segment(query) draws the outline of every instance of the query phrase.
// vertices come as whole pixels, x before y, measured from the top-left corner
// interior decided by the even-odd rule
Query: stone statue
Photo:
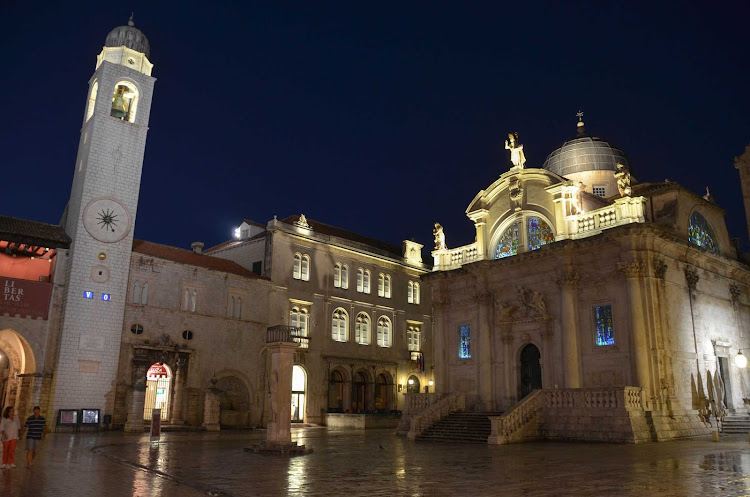
[[[518,295],[518,301],[531,313],[536,314],[541,317],[547,317],[547,313],[546,306],[543,295],[540,292],[519,286],[517,287]]]
[[[582,194],[585,189],[585,185],[581,182],[578,182],[577,187],[572,199],[571,204],[572,210],[572,214],[583,214],[582,198]]]
[[[517,309],[514,305],[507,303],[503,303],[499,297],[495,297],[495,319],[497,323],[507,322],[512,321],[513,315]]]
[[[614,174],[616,179],[619,192],[621,197],[628,196],[632,195],[631,182],[631,176],[628,167],[622,164],[617,163],[617,170]]]
[[[447,249],[443,227],[439,223],[435,223],[433,233],[434,236],[435,250],[445,250]]]
[[[518,142],[518,134],[517,131],[514,135],[513,133],[508,134],[509,140],[505,140],[505,149],[510,150],[511,156],[511,161],[513,164],[513,169],[523,169],[526,161],[525,156],[523,149],[523,145]]]

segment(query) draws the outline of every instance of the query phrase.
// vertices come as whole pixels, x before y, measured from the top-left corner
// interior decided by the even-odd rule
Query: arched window
[[[335,370],[331,371],[329,383],[328,408],[328,412],[343,412],[344,402],[344,379],[342,374],[339,371]]]
[[[355,326],[355,339],[356,343],[364,345],[368,345],[370,342],[370,316],[366,313],[362,312],[357,315]]]
[[[507,228],[498,241],[495,253],[495,258],[497,259],[515,255],[517,254],[519,245],[519,222],[515,222]]]
[[[381,297],[385,297],[385,275],[381,272],[378,276],[378,296]]]
[[[293,279],[301,279],[301,267],[302,255],[298,253],[294,253],[293,275]]]
[[[389,318],[385,316],[381,316],[378,320],[377,333],[377,342],[378,346],[383,347],[391,347],[392,343],[391,330],[391,322]]]
[[[301,267],[301,279],[304,281],[309,281],[310,277],[310,257],[306,254],[302,256]]]
[[[308,336],[308,324],[309,320],[308,309],[295,306],[290,310],[290,326],[298,328],[300,332],[300,336],[307,337]],[[308,343],[306,340],[300,342],[300,348],[304,348],[308,347]]]
[[[148,282],[144,282],[142,286],[142,289],[140,303],[144,305],[148,304],[149,288],[149,284]]]
[[[346,342],[348,338],[347,336],[348,328],[348,313],[342,308],[338,308],[334,310],[332,317],[332,339],[341,342]]]
[[[385,275],[384,286],[384,294],[385,298],[391,298],[391,276],[389,275]]]
[[[85,120],[88,121],[92,116],[95,109],[96,100],[98,92],[98,81],[94,81],[93,85],[92,85],[87,106],[86,116]]]
[[[418,377],[413,375],[412,375],[408,378],[407,383],[407,393],[419,393],[420,389],[420,382]]]
[[[363,269],[359,268],[357,271],[357,292],[363,292],[364,290],[363,282],[364,280],[364,273]]]
[[[231,295],[230,300],[229,313],[228,313],[230,317],[234,318],[235,316],[235,305],[236,307],[235,297]]]
[[[371,274],[370,270],[366,270],[364,271],[363,284],[363,289],[364,293],[370,294],[371,290],[371,286],[370,284],[371,278]]]
[[[197,312],[198,296],[197,290],[193,289],[192,292],[190,302],[190,311],[193,312]]]
[[[531,216],[527,218],[527,229],[529,250],[534,250],[538,249],[543,245],[545,245],[554,241],[554,235],[549,225],[537,216]]]
[[[703,248],[712,253],[718,253],[718,245],[712,229],[704,217],[695,210],[690,217],[689,226],[689,242],[699,247]]]
[[[341,273],[342,267],[341,263],[336,263],[334,267],[334,287],[340,288],[341,286]]]
[[[137,108],[138,96],[138,91],[133,83],[126,81],[120,81],[115,86],[113,94],[110,116],[129,122],[134,122]]]
[[[237,300],[237,305],[236,307],[237,311],[236,316],[237,319],[241,319],[242,317],[242,301],[241,297],[238,297]]]
[[[414,283],[413,296],[413,303],[418,304],[420,304],[420,284],[416,282]]]
[[[414,292],[414,283],[411,281],[409,281],[407,287],[407,299],[408,303],[414,303],[413,290]]]
[[[348,266],[344,264],[341,268],[341,288],[344,289],[348,289]]]
[[[142,285],[140,281],[136,281],[134,285],[133,291],[132,302],[137,304],[141,302],[142,290]]]
[[[293,274],[293,278],[305,281],[309,281],[310,275],[310,259],[309,255],[305,254],[295,253],[294,256]]]
[[[183,300],[182,309],[186,311],[190,310],[190,291],[189,289],[185,289],[183,293]]]

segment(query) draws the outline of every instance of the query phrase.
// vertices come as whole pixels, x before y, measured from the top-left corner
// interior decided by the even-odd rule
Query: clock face
[[[91,201],[84,210],[83,219],[84,226],[90,235],[94,238],[102,242],[111,243],[119,241],[127,235],[130,229],[131,219],[129,212],[120,202],[112,198],[99,198]]]

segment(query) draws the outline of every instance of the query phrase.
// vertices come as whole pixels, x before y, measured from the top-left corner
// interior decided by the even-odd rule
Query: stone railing
[[[580,238],[598,234],[603,230],[622,225],[633,223],[645,223],[645,197],[623,197],[615,200],[613,204],[601,208],[587,213],[568,216],[566,220],[567,235],[573,238]]]
[[[405,403],[404,414],[409,415],[418,414],[437,402],[439,397],[434,393],[405,393]]]
[[[535,390],[517,404],[509,411],[500,416],[490,416],[491,428],[491,434],[488,439],[488,443],[493,444],[506,444],[517,441],[524,441],[536,438],[532,435],[528,436],[529,431],[536,432],[536,426],[538,419],[540,408],[544,405],[545,395],[545,390]]]
[[[308,348],[309,344],[309,337],[302,335],[301,330],[297,327],[281,325],[278,325],[267,328],[267,332],[266,343],[275,343],[279,342],[296,343],[300,344],[300,348]]]
[[[434,260],[434,270],[445,270],[458,268],[465,264],[479,260],[479,253],[477,242],[452,249],[446,249],[436,250],[432,252]]]
[[[506,444],[548,438],[580,440],[632,441],[633,437],[631,423],[617,423],[616,417],[629,418],[633,416],[643,416],[642,389],[637,387],[612,387],[610,388],[593,388],[536,390],[501,416],[491,416],[491,434],[487,442],[491,444]],[[593,419],[604,419],[597,423]],[[605,432],[604,436],[598,432]],[[621,434],[618,429],[624,430]]]
[[[465,397],[463,393],[459,392],[453,392],[440,399],[429,407],[411,418],[410,427],[407,437],[412,440],[426,431],[431,426],[438,421],[452,412],[463,410],[465,409]]]

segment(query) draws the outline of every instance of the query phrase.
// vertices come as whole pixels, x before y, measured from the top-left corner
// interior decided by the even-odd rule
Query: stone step
[[[467,412],[463,411],[453,413],[437,422],[421,435],[417,437],[417,440],[424,441],[434,441],[476,443],[487,443],[487,439],[491,433],[491,423],[488,416],[498,416],[503,413],[497,412]]]

